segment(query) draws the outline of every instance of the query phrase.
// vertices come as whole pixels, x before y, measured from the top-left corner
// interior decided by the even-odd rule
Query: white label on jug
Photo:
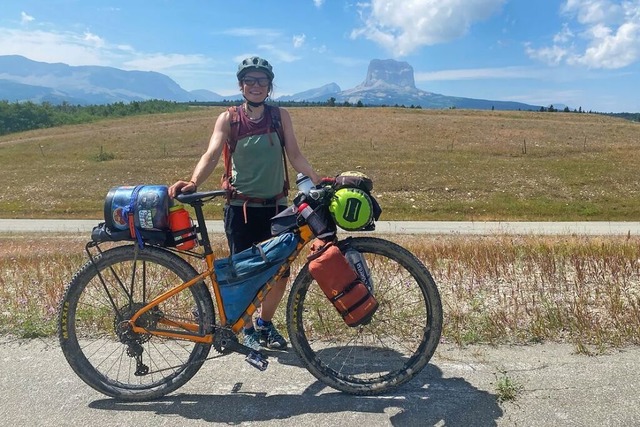
[[[154,228],[152,211],[150,210],[139,210],[138,214],[139,216],[140,227],[144,229],[150,229]]]

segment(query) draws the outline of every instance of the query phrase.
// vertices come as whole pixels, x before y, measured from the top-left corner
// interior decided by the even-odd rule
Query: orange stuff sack
[[[348,326],[353,327],[368,323],[371,319],[378,307],[378,303],[367,287],[362,282],[338,247],[331,242],[324,242],[319,239],[311,245],[311,253],[308,257],[310,274],[318,283],[320,287]]]

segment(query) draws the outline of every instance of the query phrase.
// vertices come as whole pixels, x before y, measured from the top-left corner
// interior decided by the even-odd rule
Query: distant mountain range
[[[229,98],[207,90],[186,91],[168,76],[157,72],[127,71],[111,67],[93,66],[70,66],[66,64],[37,62],[18,55],[0,56],[0,100],[59,104],[65,102],[75,105],[103,104],[158,99],[180,102],[194,101],[201,102],[219,102]],[[338,103],[348,102],[354,104],[360,101],[366,105],[400,105],[427,108],[449,108],[515,110],[539,110],[541,106],[506,101],[453,97],[420,90],[415,85],[413,68],[406,62],[376,59],[370,62],[365,81],[353,89],[343,90],[334,83],[292,95],[277,97],[276,101],[294,101],[325,102],[332,98]],[[230,99],[241,99],[239,95]],[[557,109],[565,106],[554,105]]]
[[[158,99],[181,102],[192,101],[222,101],[223,97],[213,92],[202,90],[190,92],[183,89],[174,81],[166,75],[156,72],[126,71],[111,67],[95,66],[71,66],[61,63],[48,63],[33,61],[22,56],[11,55],[9,56],[0,56],[0,99],[10,101],[49,102],[56,105],[65,102],[83,105],[138,101]]]

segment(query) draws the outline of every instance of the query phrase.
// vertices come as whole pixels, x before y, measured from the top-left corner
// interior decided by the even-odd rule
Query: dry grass
[[[598,351],[609,346],[640,345],[640,237],[626,237],[444,236],[387,236],[414,253],[428,266],[441,292],[445,317],[443,339],[461,344],[478,343],[526,343],[550,340],[573,343],[578,351]],[[86,236],[34,236],[0,235],[0,304],[3,308],[0,324],[0,332],[29,336],[53,334],[55,327],[54,316],[64,285],[84,261],[83,249]],[[226,251],[223,236],[213,236],[214,244],[221,254]]]
[[[604,116],[584,114],[450,110],[445,111],[384,108],[290,108],[300,145],[316,169],[324,175],[333,175],[345,170],[359,169],[374,178],[376,194],[384,208],[384,220],[637,220],[640,215],[639,179],[640,161],[640,124]],[[0,217],[101,218],[103,197],[111,186],[145,183],[170,183],[189,176],[197,160],[205,148],[220,108],[195,108],[185,113],[136,117],[8,135],[0,138],[0,179],[4,191],[0,192]],[[220,166],[203,188],[218,188],[221,171]],[[213,206],[207,214],[213,218],[220,218],[220,209]],[[112,154],[113,160],[96,161]]]
[[[415,253],[429,268],[441,292],[445,316],[444,337],[460,344],[482,342],[497,343],[508,342],[527,343],[548,340],[572,342],[579,351],[640,343],[640,237],[582,237],[576,236],[554,237],[522,236],[455,236],[420,240],[416,237],[395,239]]]
[[[87,238],[78,236],[64,236],[41,238],[33,236],[29,237],[12,234],[2,234],[0,238],[0,307],[2,307],[0,321],[0,331],[27,337],[49,335],[55,333],[55,319],[58,305],[65,284],[85,261],[83,257],[83,248]]]

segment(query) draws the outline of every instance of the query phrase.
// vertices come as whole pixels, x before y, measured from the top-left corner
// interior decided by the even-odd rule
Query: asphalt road
[[[573,234],[596,235],[640,235],[640,222],[484,222],[462,221],[458,222],[448,221],[381,221],[376,223],[376,233],[383,234],[490,234],[532,234],[555,235]],[[101,221],[97,219],[93,220],[29,219],[0,219],[0,232],[89,232]],[[222,221],[207,221],[207,229],[213,233],[223,233]]]
[[[55,340],[19,340],[2,337],[0,341],[0,426],[170,426],[231,425],[318,427],[326,426],[640,426],[640,407],[638,403],[638,385],[640,381],[640,347],[616,350],[604,355],[590,356],[575,354],[571,346],[558,344],[489,347],[473,346],[462,348],[448,344],[441,344],[429,366],[410,382],[388,395],[373,397],[358,397],[346,395],[325,387],[300,366],[293,352],[271,353],[269,368],[263,373],[248,365],[241,356],[233,354],[207,361],[195,377],[175,393],[156,401],[137,403],[118,402],[94,391],[71,372]],[[500,403],[497,383],[507,377],[519,391],[514,401]]]

